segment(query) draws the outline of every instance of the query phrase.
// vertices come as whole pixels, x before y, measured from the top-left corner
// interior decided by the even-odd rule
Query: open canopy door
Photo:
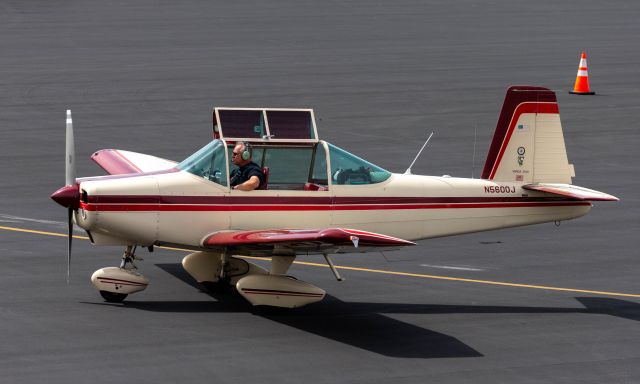
[[[303,142],[314,143],[318,141],[317,131],[313,109],[233,108],[219,107],[214,109],[213,124],[213,133],[215,138],[220,138],[230,141],[258,141]]]

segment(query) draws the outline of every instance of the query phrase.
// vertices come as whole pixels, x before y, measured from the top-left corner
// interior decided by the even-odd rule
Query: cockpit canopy
[[[318,139],[314,114],[312,109],[236,108],[215,108],[213,114],[213,132],[214,140],[179,164],[179,168],[225,187],[229,187],[229,173],[233,166],[231,154],[235,143],[246,141],[250,142],[253,149],[252,161],[264,169],[268,169],[268,179],[267,190],[298,190],[325,191],[336,185],[363,185],[379,183],[389,179],[391,173],[327,142]]]
[[[320,140],[316,143],[308,145],[296,144],[277,144],[273,143],[253,144],[253,162],[264,168],[269,168],[269,179],[267,189],[272,190],[326,190],[335,185],[363,185],[379,183],[389,179],[391,173],[336,146]],[[234,167],[230,160],[234,144],[228,145],[222,140],[216,139],[177,165],[181,169],[225,187],[229,185],[229,164]]]

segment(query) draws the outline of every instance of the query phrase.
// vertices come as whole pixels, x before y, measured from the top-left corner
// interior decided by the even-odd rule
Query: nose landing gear
[[[91,278],[92,283],[99,291],[101,295],[107,302],[116,303],[121,302],[130,294],[144,290],[149,285],[149,280],[141,274],[137,272],[137,268],[134,263],[135,260],[143,260],[135,255],[136,246],[127,246],[123,255],[120,267],[110,267],[102,268],[94,272]]]

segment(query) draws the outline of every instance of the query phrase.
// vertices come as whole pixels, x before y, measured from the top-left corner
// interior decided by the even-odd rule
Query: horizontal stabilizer
[[[119,174],[142,173],[159,171],[173,168],[177,163],[172,161],[140,153],[114,149],[104,149],[96,152],[91,156],[92,160],[96,162],[101,167],[110,174],[115,175]]]
[[[586,201],[619,201],[617,197],[601,192],[573,185],[566,184],[544,183],[538,183],[525,185],[522,187],[528,190],[544,192],[565,197]]]

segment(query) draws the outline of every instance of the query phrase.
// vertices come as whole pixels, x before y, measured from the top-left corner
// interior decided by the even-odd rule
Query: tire
[[[106,301],[110,303],[120,303],[128,296],[127,294],[117,293],[106,291],[100,290],[100,294],[104,299]]]

